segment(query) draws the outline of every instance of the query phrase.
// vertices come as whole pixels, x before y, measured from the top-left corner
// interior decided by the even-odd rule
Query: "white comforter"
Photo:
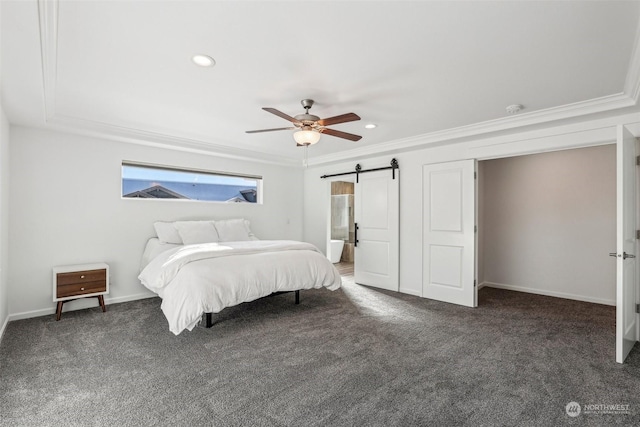
[[[187,245],[166,251],[157,256],[144,268],[139,277],[144,286],[158,294],[163,299],[161,307],[169,323],[170,330],[176,335],[185,329],[192,330],[199,322],[203,313],[210,312],[216,313],[227,307],[254,300],[275,292],[326,287],[332,291],[341,287],[341,278],[337,270],[315,246],[307,243],[292,241],[248,241]]]

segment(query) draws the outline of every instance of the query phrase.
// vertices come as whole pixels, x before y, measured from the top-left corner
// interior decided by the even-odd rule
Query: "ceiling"
[[[356,143],[325,135],[308,152],[312,163],[437,141],[448,144],[460,137],[546,123],[590,113],[604,113],[638,106],[640,1],[463,2],[441,1],[84,1],[1,1],[2,53],[1,61],[2,101],[9,120],[15,124],[91,133],[134,142],[147,141],[188,149],[298,164],[303,155],[288,131],[246,134],[246,130],[285,127],[290,123],[261,109],[269,106],[292,116],[304,112],[299,100],[310,97],[317,102],[310,112],[323,118],[354,111],[363,120],[330,127],[364,136]],[[199,68],[190,59],[199,52],[215,58],[215,68]],[[507,115],[505,106],[521,103],[525,108],[516,115]],[[364,129],[366,123],[377,123],[377,129]]]

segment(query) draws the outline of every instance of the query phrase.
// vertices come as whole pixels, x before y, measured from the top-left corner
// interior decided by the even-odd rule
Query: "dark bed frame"
[[[288,291],[276,292],[258,299],[266,298],[274,296],[288,293],[293,292],[295,292],[295,304],[299,304],[300,300],[300,293],[299,289],[294,291]],[[214,314],[210,312],[206,312],[208,313],[205,313],[205,327],[207,328],[211,328],[214,324],[212,316]]]

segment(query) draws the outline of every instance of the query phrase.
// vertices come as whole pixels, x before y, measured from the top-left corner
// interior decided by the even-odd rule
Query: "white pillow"
[[[175,221],[174,225],[184,244],[210,243],[220,241],[213,221]]]
[[[241,241],[258,240],[250,229],[250,221],[243,219],[231,219],[229,220],[215,221],[214,225],[218,233],[219,238],[221,242],[236,241]]]
[[[154,227],[159,240],[164,243],[179,244],[183,243],[182,239],[179,234],[177,229],[174,227],[174,223],[158,221],[154,223]]]

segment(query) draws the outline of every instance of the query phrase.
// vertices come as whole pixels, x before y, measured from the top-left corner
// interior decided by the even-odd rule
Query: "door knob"
[[[636,256],[632,254],[628,254],[625,252],[624,251],[622,256],[621,256],[614,252],[613,253],[609,253],[609,256],[616,257],[622,257],[623,259],[632,258],[636,258]]]

